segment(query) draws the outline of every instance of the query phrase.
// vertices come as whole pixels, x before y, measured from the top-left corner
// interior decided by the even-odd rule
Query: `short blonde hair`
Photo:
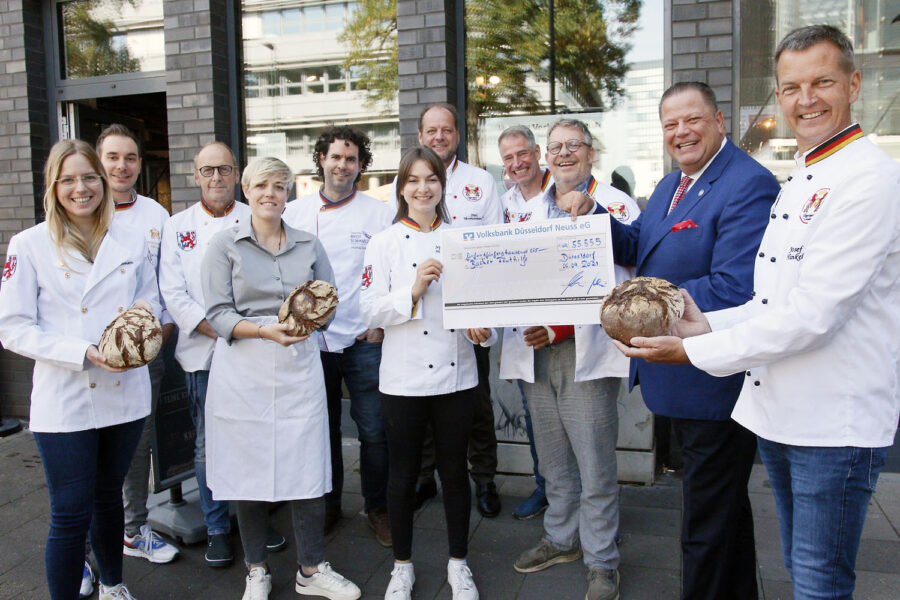
[[[289,194],[294,184],[294,174],[288,165],[279,159],[274,157],[264,157],[255,160],[247,166],[242,175],[241,182],[243,187],[251,188],[258,183],[264,183],[270,180],[284,181]]]
[[[78,252],[89,262],[93,262],[99,250],[100,245],[114,217],[114,201],[105,170],[93,147],[84,141],[76,139],[58,141],[51,149],[44,167],[45,191],[43,198],[43,205],[51,237],[61,261],[65,264],[65,254],[62,249],[72,249]],[[87,159],[96,173],[102,179],[103,195],[101,201],[93,215],[94,221],[91,231],[86,238],[77,228],[72,227],[67,212],[59,203],[56,186],[64,160],[75,154],[80,154]]]

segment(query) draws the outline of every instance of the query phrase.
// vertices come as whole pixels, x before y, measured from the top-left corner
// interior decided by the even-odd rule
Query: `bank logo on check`
[[[465,232],[461,235],[463,235],[463,241],[472,241],[476,238],[474,232]]]

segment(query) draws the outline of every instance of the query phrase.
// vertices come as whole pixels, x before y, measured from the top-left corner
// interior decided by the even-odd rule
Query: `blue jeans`
[[[794,600],[823,599],[835,600],[852,598],[855,582],[855,563],[868,504],[887,455],[887,448],[831,447],[806,447],[781,444],[758,438],[759,451],[768,472],[776,502],[786,569],[792,574]]]
[[[537,488],[544,492],[545,486],[545,482],[544,478],[539,471],[539,462],[534,437],[532,420],[526,396],[524,391],[523,384],[521,379],[517,379],[516,382],[522,396],[522,402],[527,436],[529,441],[531,455],[533,460],[533,471]]]
[[[187,390],[191,401],[191,414],[196,433],[194,459],[196,476],[203,514],[209,536],[230,532],[230,520],[227,501],[215,501],[206,482],[205,414],[205,404],[209,378],[209,371],[185,372]]]
[[[332,470],[332,492],[326,495],[326,504],[340,507],[344,476],[341,446],[342,379],[346,383],[350,397],[350,414],[357,426],[360,449],[360,470],[361,488],[366,511],[387,507],[386,492],[388,477],[388,447],[381,407],[381,398],[378,389],[382,344],[357,340],[352,346],[343,349],[343,353],[321,352],[328,404],[329,430]]]
[[[45,552],[45,565],[50,597],[54,600],[70,600],[77,597],[85,558],[85,539],[89,530],[101,582],[106,585],[116,585],[122,582],[122,540],[124,521],[121,488],[144,425],[144,419],[97,429],[62,433],[33,433],[41,458],[50,497],[51,521]]]

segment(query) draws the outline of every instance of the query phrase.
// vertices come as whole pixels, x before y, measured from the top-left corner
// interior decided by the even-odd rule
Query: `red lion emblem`
[[[372,265],[366,265],[362,274],[362,288],[367,289],[372,283]]]
[[[17,255],[12,255],[7,258],[3,271],[2,281],[8,281],[12,277],[15,272],[17,264]]]
[[[177,241],[179,248],[186,251],[194,249],[196,247],[197,237],[195,231],[186,231],[184,232],[176,232]]]

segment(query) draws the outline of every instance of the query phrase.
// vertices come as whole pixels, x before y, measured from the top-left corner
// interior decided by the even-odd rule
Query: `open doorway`
[[[71,134],[93,145],[104,128],[113,123],[123,124],[136,133],[141,141],[143,162],[141,175],[136,184],[136,191],[140,194],[154,199],[171,213],[171,194],[169,174],[169,156],[165,93],[149,93],[136,95],[127,95],[70,101],[66,108],[74,127]]]

